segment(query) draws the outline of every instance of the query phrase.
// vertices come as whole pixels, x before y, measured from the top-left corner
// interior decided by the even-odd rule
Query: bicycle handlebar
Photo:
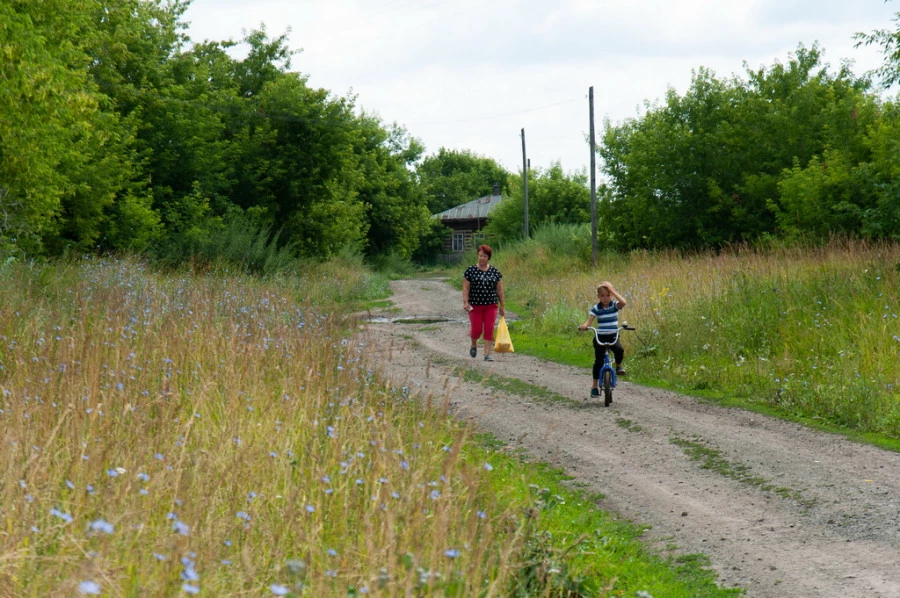
[[[618,340],[618,337],[621,330],[629,330],[634,331],[636,329],[627,325],[627,323],[623,323],[618,327],[614,333],[604,331],[608,335],[614,336],[611,341],[601,341],[600,338],[601,330],[594,327],[589,327],[585,328],[585,331],[590,330],[594,332],[595,338],[600,345],[606,345],[610,346],[615,344]]]
[[[623,324],[618,327],[617,331],[620,330],[629,330],[633,331],[637,329],[626,324]],[[596,332],[601,332],[601,330],[597,328],[593,327],[588,327],[584,329],[585,331],[590,330]],[[613,334],[610,331],[609,334]],[[580,331],[580,326],[579,329]]]

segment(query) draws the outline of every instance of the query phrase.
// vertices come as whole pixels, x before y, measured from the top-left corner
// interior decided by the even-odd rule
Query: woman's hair
[[[488,245],[484,244],[482,244],[477,248],[477,252],[482,252],[484,253],[488,256],[489,260],[492,256],[492,250]]]

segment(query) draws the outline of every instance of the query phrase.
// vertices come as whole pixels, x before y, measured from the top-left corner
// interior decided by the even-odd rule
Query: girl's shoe
[[[469,353],[472,358],[475,358],[477,354],[477,348],[475,347],[471,347]]]
[[[592,388],[590,393],[592,397],[599,397],[600,395],[599,388]]]

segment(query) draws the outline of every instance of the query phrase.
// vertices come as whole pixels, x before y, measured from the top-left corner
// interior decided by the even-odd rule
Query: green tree
[[[876,110],[872,97],[867,95],[868,83],[852,74],[845,63],[833,75],[821,62],[821,54],[816,47],[807,50],[801,46],[785,66],[777,63],[768,70],[751,71],[743,113],[748,119],[742,129],[751,143],[745,153],[760,165],[752,176],[745,175],[735,191],[746,210],[735,223],[744,232],[742,236],[752,238],[766,232],[780,233],[777,223],[772,223],[762,206],[773,206],[777,214],[782,192],[796,187],[780,186],[780,181],[797,166],[813,168],[829,163],[851,169],[868,155],[864,140],[866,130],[874,121]],[[826,222],[837,232],[844,230],[853,220],[845,217],[865,204],[866,193],[856,193],[841,200],[807,197],[804,201],[821,209],[819,223]],[[851,201],[857,208],[849,204],[837,207],[843,201]],[[835,190],[834,181],[827,187]],[[811,230],[806,233],[818,234]]]
[[[870,33],[856,33],[854,37],[857,41],[856,47],[873,45],[881,47],[885,56],[884,63],[873,73],[886,88],[900,82],[900,12],[897,12],[893,20],[897,25],[897,29],[893,31],[886,29],[875,30]]]
[[[584,171],[568,174],[564,172],[560,163],[556,162],[545,170],[537,169],[529,171],[528,187],[529,197],[529,228],[537,228],[548,223],[569,224],[577,224],[590,223],[590,191],[587,185],[587,175]],[[496,236],[503,241],[522,239],[524,234],[524,192],[521,175],[512,175],[511,179],[512,191],[509,196],[495,208],[486,227],[485,232]]]
[[[359,159],[359,166],[356,170],[362,175],[359,184],[359,198],[366,204],[368,229],[366,248],[369,255],[384,255],[392,252],[404,258],[410,258],[418,247],[421,238],[428,232],[431,215],[427,208],[423,192],[416,182],[411,168],[422,152],[422,144],[409,136],[405,129],[396,125],[386,129],[378,119],[364,115],[358,119],[359,143],[356,149]]]
[[[425,194],[428,208],[433,215],[448,209],[491,194],[495,184],[499,185],[501,194],[509,193],[509,173],[490,158],[479,156],[467,150],[460,151],[441,148],[436,155],[426,157],[416,169],[416,174]]]
[[[876,205],[864,213],[863,233],[872,236],[900,239],[900,144],[898,140],[900,133],[900,110],[895,103],[888,102],[880,119],[870,130],[866,140],[872,154],[871,162],[861,167],[861,176],[877,190]],[[900,82],[900,11],[893,20],[896,25],[896,30],[882,29],[868,33],[856,33],[857,45],[877,45],[884,51],[884,63],[872,73],[886,89]]]
[[[105,243],[112,228],[123,225],[113,220],[127,213],[129,229],[139,228],[137,236],[146,240],[152,237],[156,223],[142,201],[130,149],[133,142],[133,124],[113,110],[104,89],[89,77],[89,69],[97,63],[96,50],[109,39],[109,31],[98,16],[114,10],[119,3],[102,4],[94,0],[50,1],[36,3],[17,1],[0,3],[0,46],[4,55],[0,68],[5,92],[0,97],[0,180],[4,180],[0,201],[0,244],[9,246],[14,238],[16,247],[29,253],[58,252],[71,245],[83,251]]]
[[[881,117],[869,130],[866,141],[871,153],[871,158],[867,163],[860,165],[858,172],[864,186],[875,191],[874,205],[864,211],[862,231],[866,236],[900,239],[900,106],[888,101]]]
[[[814,156],[805,168],[801,168],[798,160],[792,169],[786,170],[779,182],[779,202],[771,207],[776,216],[780,234],[788,238],[799,237],[814,237],[825,238],[834,233],[856,234],[860,232],[864,213],[874,204],[872,196],[860,196],[872,188],[859,184],[857,169],[842,151],[827,149],[822,157]]]
[[[91,72],[101,89],[106,90],[120,115],[135,124],[134,163],[138,164],[145,190],[139,206],[134,203],[117,212],[128,219],[148,211],[160,221],[162,234],[154,235],[168,252],[176,255],[209,241],[211,235],[223,227],[222,216],[235,207],[229,200],[233,180],[226,155],[229,144],[224,134],[226,116],[236,109],[237,87],[234,62],[224,51],[230,44],[199,43],[189,52],[182,51],[189,40],[179,31],[183,26],[179,20],[187,6],[187,2],[171,1],[116,0],[107,4],[97,17],[104,36],[97,41]],[[114,226],[109,237],[114,239],[130,229],[127,222]]]
[[[304,256],[328,256],[348,245],[364,246],[368,228],[365,205],[358,196],[362,174],[354,168],[358,163],[354,148],[357,138],[355,119],[351,102],[342,98],[334,100],[326,90],[308,88],[304,78],[292,73],[287,73],[263,87],[259,93],[245,100],[255,109],[246,116],[234,140],[230,157],[235,166],[236,182],[232,195],[234,202],[244,209],[254,208],[267,219],[262,224],[283,227],[282,239],[296,246]]]
[[[690,89],[683,99],[670,89],[664,106],[650,107],[642,119],[630,119],[617,126],[606,123],[599,150],[604,170],[610,179],[611,194],[602,198],[597,210],[601,229],[614,231],[614,242],[622,248],[649,247],[665,247],[701,243],[698,233],[708,236],[716,233],[709,229],[709,222],[721,222],[726,191],[713,185],[722,160],[715,152],[735,139],[728,131],[719,128],[729,117],[721,112],[729,106],[730,88],[707,70],[702,69],[694,75]]]
[[[827,185],[800,184],[799,173],[823,156],[851,168],[867,158],[865,132],[875,119],[878,109],[867,92],[867,81],[853,77],[845,65],[834,75],[822,64],[819,49],[800,47],[787,63],[748,72],[746,81],[735,77],[724,82],[704,68],[695,73],[690,88],[683,97],[670,90],[663,106],[650,106],[644,116],[613,127],[608,122],[600,149],[604,171],[609,175],[611,193],[602,200],[599,210],[604,227],[614,232],[615,243],[623,248],[652,247],[712,247],[778,233],[778,226],[792,222],[787,213],[801,206],[824,209],[817,221],[841,228],[848,226],[865,210],[872,195],[861,191],[826,206],[816,198],[797,195],[837,190],[834,179]],[[781,191],[792,193],[789,206],[781,206]],[[796,179],[779,188],[779,181],[788,175]],[[810,214],[800,220],[812,223]]]
[[[288,39],[286,33],[270,40],[263,27],[257,30],[253,30],[246,34],[243,42],[249,46],[249,51],[246,58],[234,64],[233,80],[237,87],[239,97],[251,97],[260,93],[267,84],[277,81],[291,67],[291,57],[294,53],[287,47]]]
[[[240,41],[250,48],[243,59],[232,58],[233,41],[190,43],[181,20],[190,0],[9,0],[0,3],[0,74],[4,79],[0,104],[0,248],[30,253],[153,248],[162,256],[215,255],[216,248],[233,247],[248,239],[259,249],[257,263],[295,249],[304,256],[323,257],[350,246],[372,256],[395,253],[408,258],[435,244],[441,233],[430,214],[490,193],[495,183],[509,190],[508,173],[488,158],[445,150],[421,162],[422,146],[403,129],[355,111],[354,100],[309,87],[305,76],[289,71],[291,55],[285,35],[270,39],[262,29],[252,31]],[[553,205],[555,191],[535,204],[572,219],[572,204]]]
[[[0,67],[4,90],[0,97],[0,202],[0,243],[9,251],[14,245],[27,252],[42,250],[41,237],[54,226],[54,220],[59,214],[67,185],[66,178],[57,168],[64,155],[73,151],[69,126],[90,119],[96,110],[97,99],[84,92],[86,77],[68,66],[87,58],[75,48],[59,43],[85,26],[84,11],[76,7],[71,21],[64,23],[52,19],[53,10],[62,8],[48,2],[41,14],[30,14],[24,2],[5,2],[0,5],[0,50],[3,56]]]

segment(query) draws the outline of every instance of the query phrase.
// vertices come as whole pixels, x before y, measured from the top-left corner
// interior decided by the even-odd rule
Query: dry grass
[[[511,300],[528,306],[533,316],[520,330],[536,335],[570,334],[596,299],[595,285],[609,279],[630,301],[621,317],[639,328],[636,339],[626,339],[636,374],[681,389],[708,392],[766,406],[800,417],[819,419],[841,427],[900,439],[900,318],[900,245],[895,243],[835,240],[826,246],[758,249],[738,246],[728,251],[683,256],[674,252],[636,253],[625,256],[603,256],[597,268],[586,268],[581,260],[534,249],[502,253],[501,262]]]
[[[236,276],[151,273],[137,261],[99,260],[80,264],[47,266],[9,265],[0,272],[0,439],[3,447],[0,480],[0,594],[12,596],[131,595],[280,595],[291,591],[308,595],[407,595],[427,589],[440,595],[503,595],[523,536],[517,519],[492,488],[490,465],[468,448],[466,434],[438,409],[424,409],[402,389],[391,389],[366,368],[365,349],[347,338],[339,318],[316,305],[363,274],[336,269],[295,280],[261,282]]]

